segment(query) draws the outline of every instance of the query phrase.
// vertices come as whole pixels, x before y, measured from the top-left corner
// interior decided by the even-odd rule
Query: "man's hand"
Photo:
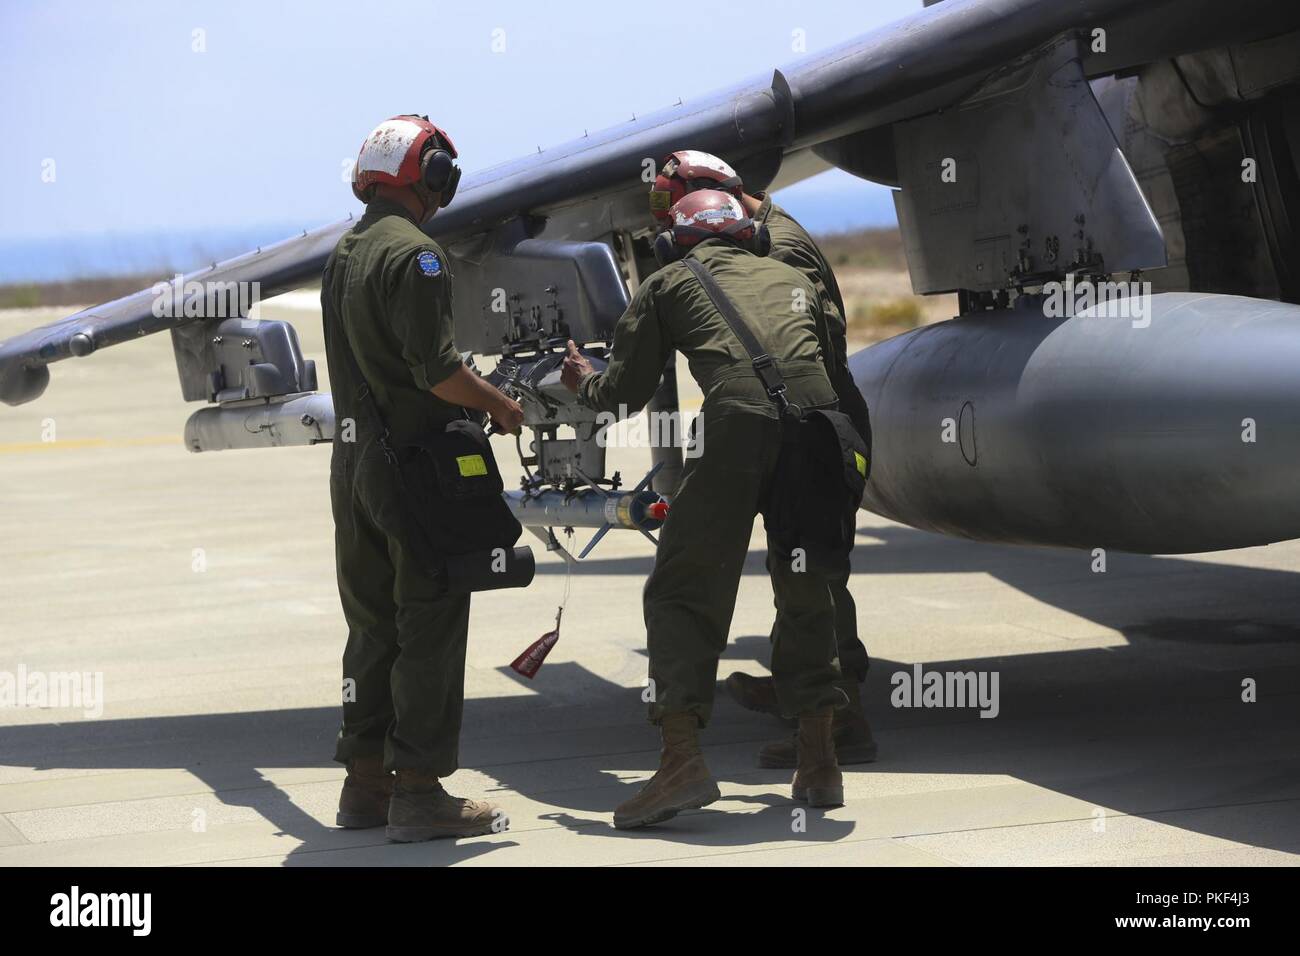
[[[519,434],[523,419],[523,410],[519,404],[472,371],[462,363],[452,374],[431,389],[434,395],[451,404],[478,411],[487,412],[499,429],[509,434]]]
[[[520,434],[524,418],[524,412],[519,403],[502,393],[500,401],[497,406],[489,411],[492,422],[500,432],[515,435]]]
[[[564,359],[561,380],[562,384],[569,390],[576,393],[581,382],[586,376],[593,374],[594,370],[589,360],[580,354],[574,341],[570,339],[567,343],[567,353]]]

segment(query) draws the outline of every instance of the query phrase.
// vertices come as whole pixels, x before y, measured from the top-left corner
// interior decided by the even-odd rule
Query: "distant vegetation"
[[[870,302],[858,304],[856,308],[850,308],[850,324],[854,326],[893,327],[911,328],[921,323],[922,315],[921,304],[916,296],[885,298]]]
[[[818,236],[818,242],[831,266],[838,272],[842,269],[868,269],[905,271],[907,267],[900,233],[897,228],[889,227]]]
[[[85,307],[114,300],[150,287],[161,281],[171,281],[172,275],[139,275],[123,277],[95,278],[44,283],[32,283],[0,285],[0,309],[64,307]],[[318,282],[304,283],[304,287],[319,286]]]
[[[913,294],[900,232],[895,228],[877,228],[818,237],[818,242],[836,274],[845,302],[850,340],[865,344],[907,331],[918,326],[951,318],[956,312],[955,296],[920,296]]]
[[[158,276],[130,276],[124,277],[82,279],[43,283],[31,283],[0,285],[0,309],[87,305],[96,304],[119,298],[149,286],[160,280]]]

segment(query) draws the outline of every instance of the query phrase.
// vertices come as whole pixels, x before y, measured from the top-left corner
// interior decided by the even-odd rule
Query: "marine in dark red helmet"
[[[605,372],[596,374],[570,341],[562,381],[595,410],[627,416],[643,408],[657,388],[664,367],[675,351],[683,353],[705,397],[683,476],[660,536],[654,569],[644,591],[651,692],[650,719],[662,728],[663,748],[658,772],[638,794],[615,809],[614,822],[619,829],[651,824],[718,799],[719,792],[702,755],[697,735],[711,715],[719,656],[724,649],[754,522],[776,464],[782,434],[775,404],[756,375],[748,353],[684,260],[694,260],[707,269],[783,374],[789,400],[806,409],[835,406],[836,398],[822,363],[821,308],[811,283],[797,269],[754,253],[762,235],[735,196],[714,190],[691,192],[669,208],[656,250],[666,264],[642,282],[616,329],[611,360]],[[772,560],[769,569],[782,625],[776,629],[772,667],[779,710],[801,724],[794,794],[818,806],[842,801],[842,783],[830,739],[833,706],[844,699],[834,686],[834,609],[828,584],[820,572],[796,570],[788,560]],[[800,298],[809,304],[803,312],[790,307]]]
[[[686,195],[699,190],[718,190],[739,200],[747,216],[766,232],[770,256],[800,270],[814,285],[828,324],[830,348],[825,356],[827,370],[840,401],[840,410],[847,414],[864,439],[870,436],[868,409],[847,367],[846,310],[833,270],[810,234],[789,214],[764,194],[746,194],[741,178],[729,164],[714,155],[691,149],[669,154],[649,193],[650,212],[661,227],[669,225],[668,209]],[[871,762],[877,757],[877,747],[861,701],[861,687],[869,666],[869,656],[859,636],[855,603],[847,584],[852,570],[846,562],[831,584],[836,608],[837,647],[843,679],[840,686],[849,699],[849,706],[835,712],[835,738],[840,764]],[[776,715],[778,709],[772,680],[737,672],[728,676],[725,687],[735,700],[748,709]],[[757,758],[761,767],[786,768],[795,766],[794,741],[786,738],[763,745]]]
[[[654,248],[657,257],[662,264],[675,261],[687,250],[710,238],[725,238],[743,245],[750,251],[763,256],[767,251],[761,231],[744,210],[739,200],[726,193],[714,190],[702,190],[676,203],[665,218],[665,230],[656,237]]]

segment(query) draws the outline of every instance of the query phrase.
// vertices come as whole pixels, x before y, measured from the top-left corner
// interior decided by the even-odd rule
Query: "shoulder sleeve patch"
[[[435,253],[431,251],[426,250],[418,253],[416,257],[417,265],[420,273],[428,277],[438,277],[442,275],[443,271],[443,265],[439,256]]]

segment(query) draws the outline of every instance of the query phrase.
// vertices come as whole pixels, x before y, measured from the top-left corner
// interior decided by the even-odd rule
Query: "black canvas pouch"
[[[452,556],[514,546],[523,530],[502,497],[504,484],[486,433],[478,423],[466,419],[449,422],[444,431],[427,437],[419,443],[397,449],[398,468],[414,516],[426,534],[431,550],[437,555]]]
[[[806,413],[798,423],[798,442],[788,447],[797,458],[800,473],[799,478],[796,515],[804,546],[820,560],[842,561],[852,549],[856,535],[857,511],[861,503],[869,467],[868,449],[846,414],[826,409],[816,409]]]
[[[762,512],[766,528],[782,552],[789,556],[796,548],[802,551],[813,568],[832,570],[841,565],[855,544],[857,516],[869,467],[866,447],[847,415],[830,409],[813,409],[798,417],[787,414],[782,423],[782,445],[764,498]]]

